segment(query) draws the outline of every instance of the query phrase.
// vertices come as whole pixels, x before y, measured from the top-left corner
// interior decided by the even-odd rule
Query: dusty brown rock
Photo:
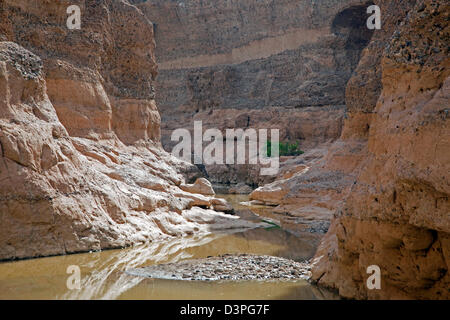
[[[156,25],[157,56],[160,62],[161,76],[158,84],[159,92],[158,102],[163,110],[163,119],[166,115],[170,118],[184,106],[191,106],[195,109],[249,108],[256,109],[272,106],[318,106],[340,104],[344,103],[344,87],[358,61],[359,51],[367,44],[372,32],[366,28],[355,28],[365,25],[365,1],[321,1],[313,3],[290,0],[279,2],[265,0],[230,3],[219,1],[213,4],[195,0],[184,3],[173,3],[159,0],[143,1],[135,0],[142,10]],[[190,40],[182,48],[178,45],[186,39],[186,24],[196,32],[190,32]]]
[[[214,190],[211,183],[206,179],[204,178],[198,178],[195,182],[194,184],[181,184],[180,187],[184,191],[192,193],[196,193],[208,196],[214,196],[215,194]]]
[[[449,299],[449,291],[448,236],[450,228],[449,176],[450,134],[446,109],[449,103],[449,69],[448,46],[449,40],[448,19],[449,5],[442,1],[418,1],[402,24],[394,29],[393,35],[385,52],[367,51],[358,69],[365,70],[367,60],[380,61],[380,95],[375,107],[356,102],[356,96],[352,98],[356,81],[351,81],[347,90],[354,116],[344,127],[344,137],[367,137],[367,151],[358,169],[358,178],[347,198],[342,209],[316,255],[313,277],[321,284],[339,289],[341,295],[354,298],[416,298]],[[365,284],[367,277],[366,268],[370,265],[379,265],[382,273],[382,290],[368,290]],[[361,116],[367,109],[373,113],[368,117]],[[368,126],[354,124],[362,119]],[[367,127],[363,132],[356,129]]]
[[[240,125],[235,118],[241,114],[242,110],[213,110],[212,115],[207,112],[200,112],[194,116],[193,121],[202,121],[203,131],[213,128],[217,128],[226,136],[226,130],[232,128],[236,130],[258,129],[280,129],[280,141],[298,141],[302,150],[321,149],[323,144],[327,145],[338,138],[341,133],[345,109],[343,106],[324,106],[298,109],[277,107],[260,110],[249,110],[244,118],[249,120],[248,124]],[[260,174],[261,164],[250,164],[246,155],[246,164],[225,165],[221,164],[204,165],[204,174],[215,184],[223,184],[233,186],[239,184],[245,184],[253,188],[274,181],[276,176],[264,176]],[[171,134],[171,130],[167,131],[167,127],[174,127],[180,123],[178,117],[170,121],[162,124],[162,136]],[[171,147],[178,142],[170,142]],[[226,149],[224,149],[224,163],[226,155]],[[246,188],[245,193],[253,191]],[[193,136],[193,129],[190,134]],[[208,143],[204,143],[205,148]]]
[[[229,187],[228,192],[231,194],[250,194],[253,190],[253,188],[248,185],[244,183],[239,183],[237,184]]]
[[[266,204],[271,205],[275,204],[275,205],[280,203],[289,190],[281,185],[279,181],[260,187],[252,192],[250,196],[250,200],[258,200]]]
[[[262,204],[274,206],[273,212],[280,214],[279,218],[283,227],[294,231],[305,226],[310,230],[321,233],[326,232],[335,211],[342,206],[344,194],[348,193],[353,182],[352,178],[349,173],[351,168],[346,171],[336,170],[328,164],[335,163],[334,157],[328,156],[338,149],[339,143],[322,145],[318,148],[313,149],[300,156],[282,162],[279,177],[273,182],[258,188],[250,194],[250,198]],[[351,164],[345,161],[346,165]]]

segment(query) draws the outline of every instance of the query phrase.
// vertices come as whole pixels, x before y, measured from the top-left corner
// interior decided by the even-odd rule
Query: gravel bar
[[[218,257],[210,257],[203,259],[188,260],[175,263],[162,264],[141,268],[127,270],[126,273],[131,275],[150,278],[179,280],[196,281],[247,281],[254,280],[258,281],[283,280],[308,280],[310,277],[310,265],[306,262],[298,262],[280,257],[252,255],[247,254],[233,255],[226,254]]]

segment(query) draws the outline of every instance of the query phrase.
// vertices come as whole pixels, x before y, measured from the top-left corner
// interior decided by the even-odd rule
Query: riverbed
[[[311,258],[316,248],[308,238],[302,238],[277,226],[276,220],[267,218],[270,223],[267,228],[236,230],[174,239],[167,241],[150,243],[123,249],[34,259],[0,263],[0,299],[259,299],[334,299],[338,297],[330,292],[316,287],[304,280],[284,281],[190,281],[163,279],[156,279],[134,276],[125,272],[127,270],[163,264],[230,254],[244,254],[267,255],[290,259],[301,262]],[[246,196],[229,196],[223,196],[233,203],[239,215],[246,219],[262,219],[255,216],[263,208],[252,208],[239,204],[246,201]],[[69,266],[75,266],[80,269],[80,289],[69,289],[67,285],[68,278],[73,275],[67,273]]]

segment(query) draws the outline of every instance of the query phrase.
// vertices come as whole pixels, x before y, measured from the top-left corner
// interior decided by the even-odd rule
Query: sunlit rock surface
[[[1,1],[0,49],[0,260],[52,255],[125,246],[156,239],[200,233],[205,233],[220,229],[255,225],[210,209],[225,208],[226,202],[218,206],[210,192],[207,196],[184,191],[179,188],[185,181],[180,172],[189,172],[191,166],[174,158],[162,150],[160,143],[160,117],[155,103],[153,85],[157,70],[154,54],[155,47],[152,23],[134,6],[125,1],[104,0],[82,6],[82,29],[70,31],[66,26],[68,1],[46,1],[37,6],[32,1]]]

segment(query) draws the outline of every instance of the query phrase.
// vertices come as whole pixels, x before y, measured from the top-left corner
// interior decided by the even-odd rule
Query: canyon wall
[[[373,31],[365,27],[367,15],[366,10],[371,1],[302,1],[294,0],[272,1],[220,1],[208,2],[195,0],[185,1],[134,1],[154,24],[157,47],[155,53],[159,66],[159,75],[156,82],[157,92],[156,98],[162,117],[162,144],[168,152],[176,143],[170,140],[172,131],[182,127],[192,130],[194,120],[202,120],[204,128],[217,128],[223,131],[227,128],[280,128],[280,139],[284,141],[299,141],[302,149],[307,150],[325,142],[333,141],[340,137],[345,110],[345,87],[358,63],[361,51],[370,41]],[[267,181],[254,174],[245,173],[252,169],[235,166],[206,166],[206,172],[213,181],[224,183],[244,182],[251,185],[258,185]]]
[[[382,29],[370,33],[365,26],[367,1],[219,1],[209,4],[203,1],[78,1],[83,17],[81,30],[66,29],[67,7],[77,1],[52,1],[0,0],[0,260],[120,247],[150,240],[248,225],[241,220],[215,211],[230,209],[213,195],[210,184],[204,180],[188,186],[181,172],[190,173],[189,181],[197,177],[196,169],[162,151],[161,142],[170,150],[170,132],[182,126],[192,130],[193,120],[202,120],[205,128],[280,128],[282,140],[300,140],[305,154],[294,159],[283,159],[281,171],[276,180],[253,191],[251,199],[274,206],[284,228],[302,228],[308,232],[327,232],[313,260],[313,279],[320,285],[336,289],[342,297],[366,299],[395,298],[450,298],[450,219],[449,44],[449,4],[438,0],[374,1],[382,9]],[[216,182],[258,184],[265,183],[248,167],[219,169],[210,167],[206,170]],[[372,264],[381,268],[381,290],[367,290],[367,269]],[[157,79],[156,59],[162,65]],[[156,104],[161,108],[162,122]]]
[[[376,31],[367,47],[363,50],[360,61],[346,87],[346,114],[340,138],[324,148],[312,150],[294,160],[289,161],[276,180],[255,190],[250,197],[255,201],[277,206],[273,211],[286,215],[280,220],[288,228],[300,224],[313,225],[319,222],[324,224],[333,217],[328,231],[321,243],[313,261],[313,280],[321,285],[338,290],[340,295],[347,298],[370,299],[448,299],[450,295],[449,271],[450,261],[449,249],[450,213],[449,189],[450,132],[448,112],[449,98],[449,5],[442,1],[376,1],[382,11],[382,28]],[[369,290],[366,282],[369,277],[368,267],[375,265],[381,268],[381,290]]]
[[[346,111],[342,126],[340,138],[309,150],[304,154],[283,164],[279,175],[273,183],[267,184],[255,190],[250,196],[252,200],[276,206],[275,211],[289,216],[282,220],[288,225],[318,220],[328,225],[335,212],[341,209],[359,174],[363,161],[367,158],[370,123],[374,113],[375,106],[382,90],[381,73],[381,60],[384,50],[397,28],[414,4],[415,0],[401,3],[394,1],[379,2],[383,12],[389,12],[382,15],[382,28],[375,31],[368,46],[363,49],[359,63],[345,89],[345,103]],[[354,8],[350,6],[337,15],[345,16],[347,11],[354,12]]]
[[[280,173],[273,182],[260,187],[251,194],[252,201],[276,206],[274,211],[282,214],[281,223],[286,228],[326,231],[333,215],[333,221],[314,259],[313,279],[321,285],[337,289],[343,297],[354,298],[449,298],[449,163],[448,88],[449,8],[444,1],[419,0],[397,1],[218,1],[212,4],[201,1],[139,1],[134,1],[155,24],[157,44],[156,56],[161,65],[157,86],[162,116],[162,142],[168,151],[173,145],[169,134],[179,126],[191,129],[194,120],[202,120],[205,128],[280,128],[282,140],[300,140],[304,155],[283,161]],[[251,185],[262,185],[270,181],[260,179],[250,166],[220,168],[206,166],[206,172],[215,182],[244,182]],[[383,28],[372,33],[366,27],[366,8],[374,3],[381,7]],[[367,290],[367,269],[371,264],[381,267],[382,290]]]
[[[373,42],[365,52],[355,74],[347,87],[347,103],[351,116],[345,124],[342,139],[343,144],[358,138],[365,144],[364,155],[358,165],[356,179],[316,255],[313,278],[320,284],[338,289],[341,296],[355,298],[413,298],[450,299],[450,293],[450,232],[450,176],[450,147],[449,104],[450,98],[449,19],[450,7],[447,2],[426,0],[396,3],[381,2],[382,10],[387,17],[384,30],[388,35],[383,42]],[[367,269],[372,264],[381,268],[381,290],[368,290],[366,285]],[[397,16],[403,11],[405,16]]]
[[[160,142],[160,118],[154,98],[154,80],[157,74],[153,25],[140,10],[126,1],[113,0],[89,1],[54,1],[0,0],[0,254],[0,260],[53,255],[108,248],[116,248],[151,240],[209,231],[219,228],[242,227],[248,225],[237,218],[213,210],[228,210],[227,204],[215,198],[209,182],[199,179],[195,185],[186,185],[180,171],[195,173],[191,165],[174,158],[162,150]],[[68,7],[76,3],[81,9],[82,24],[80,30],[69,30],[66,25]]]

